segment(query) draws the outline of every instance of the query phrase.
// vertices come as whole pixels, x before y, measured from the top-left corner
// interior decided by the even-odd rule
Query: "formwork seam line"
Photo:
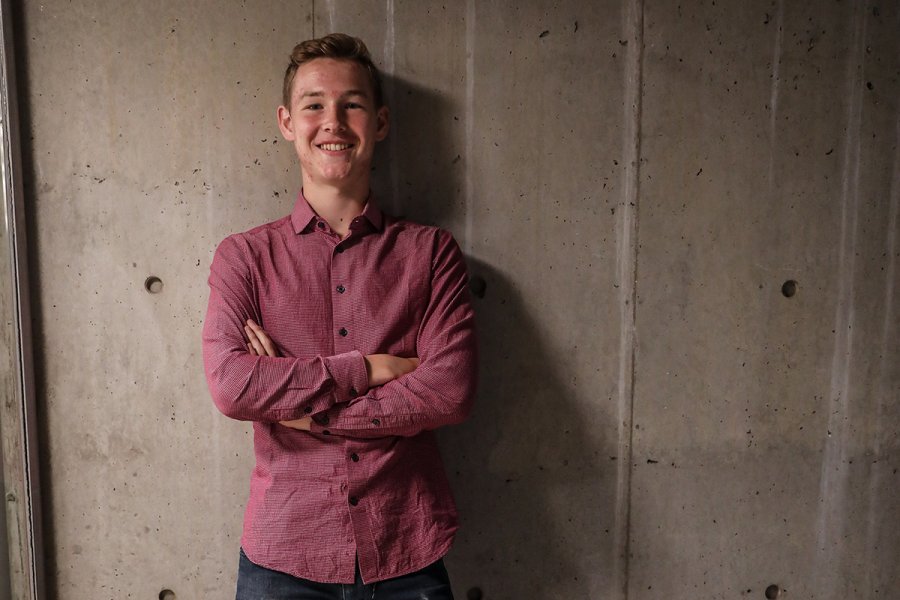
[[[620,578],[618,591],[625,600],[629,597],[631,538],[631,512],[632,490],[635,386],[636,374],[636,307],[638,272],[639,193],[640,188],[642,98],[643,87],[644,11],[644,0],[631,0],[626,7],[625,26],[632,44],[626,54],[625,78],[626,136],[624,148],[630,155],[625,162],[624,203],[622,212],[621,233],[630,254],[624,256],[620,255],[618,274],[623,289],[621,294],[619,411],[620,449],[621,459],[627,462],[619,467],[619,474],[616,513],[622,524],[617,524],[618,543],[615,550],[621,551],[616,576]],[[624,308],[630,301],[630,311]],[[625,289],[626,280],[631,289]]]

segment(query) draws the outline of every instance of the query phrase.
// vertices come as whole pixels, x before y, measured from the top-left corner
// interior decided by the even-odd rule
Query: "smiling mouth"
[[[321,149],[328,151],[341,151],[346,150],[354,146],[353,144],[339,143],[325,143],[317,146]]]

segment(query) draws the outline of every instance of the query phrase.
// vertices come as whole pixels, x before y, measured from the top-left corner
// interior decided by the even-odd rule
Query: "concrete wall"
[[[284,59],[295,41],[337,29],[364,37],[387,74],[395,127],[377,157],[376,186],[388,210],[448,227],[456,234],[485,293],[477,300],[483,363],[478,407],[472,421],[440,433],[464,525],[448,561],[458,597],[509,598],[761,598],[776,585],[790,598],[891,598],[900,593],[897,419],[900,415],[900,294],[897,289],[900,97],[900,3],[715,1],[678,4],[656,0],[521,2],[359,1],[138,3],[48,0],[24,4],[18,17],[35,288],[50,586],[57,598],[152,598],[169,588],[180,598],[227,598],[233,589],[240,524],[252,455],[247,428],[216,413],[200,373],[199,338],[211,252],[222,236],[288,213],[300,180],[291,149],[279,139],[274,120]],[[157,295],[143,289],[149,275],[164,282]],[[795,295],[781,293],[786,281],[796,281]]]
[[[718,2],[689,12],[666,2],[647,2],[646,11],[637,295],[638,299],[632,510],[633,593],[682,598],[695,589],[704,597],[734,597],[743,589],[757,596],[769,583],[781,584],[796,598],[887,598],[900,596],[900,527],[898,420],[900,413],[900,300],[897,288],[900,113],[898,109],[898,4]],[[781,287],[787,281],[797,281],[796,295],[786,298]]]
[[[11,595],[10,583],[11,578],[8,547],[5,542],[9,539],[8,535],[6,510],[0,512],[0,539],[3,543],[0,543],[0,600],[11,600]],[[2,467],[2,462],[0,462],[0,480],[4,475],[4,471]]]

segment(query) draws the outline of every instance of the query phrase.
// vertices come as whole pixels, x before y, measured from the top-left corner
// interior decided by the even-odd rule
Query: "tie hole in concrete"
[[[152,276],[147,277],[144,283],[144,287],[147,292],[153,294],[157,294],[161,292],[163,287],[163,282],[159,277],[150,275]]]
[[[786,280],[783,284],[781,289],[782,293],[785,297],[789,298],[793,297],[796,293],[798,288],[798,283],[794,280]]]
[[[470,278],[469,283],[470,290],[473,295],[479,299],[484,298],[486,291],[486,283],[485,279],[479,276],[474,276]]]

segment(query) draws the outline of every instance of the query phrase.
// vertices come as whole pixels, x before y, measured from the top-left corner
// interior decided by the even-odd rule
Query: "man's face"
[[[285,139],[293,143],[302,167],[304,186],[308,188],[325,185],[347,190],[365,186],[366,193],[375,143],[385,138],[388,131],[388,111],[386,107],[376,107],[371,83],[365,68],[354,61],[320,58],[305,63],[298,68],[293,81],[290,107],[280,106],[278,110],[279,127]]]

